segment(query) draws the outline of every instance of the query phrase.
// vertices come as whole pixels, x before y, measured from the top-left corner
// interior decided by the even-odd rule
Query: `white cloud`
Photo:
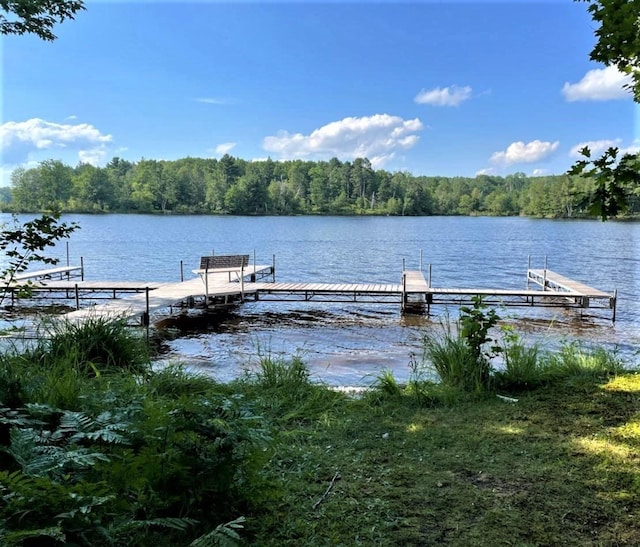
[[[229,142],[227,143],[222,143],[216,146],[214,150],[216,154],[223,155],[224,155],[231,151],[231,150],[238,144],[233,142]]]
[[[278,155],[280,159],[294,159],[298,158],[315,159],[327,159],[333,157],[352,159],[366,156],[374,167],[379,168],[395,156],[396,150],[411,149],[420,139],[415,133],[423,129],[423,123],[418,119],[405,120],[399,117],[386,114],[376,114],[368,117],[349,117],[330,123],[315,130],[306,136],[300,133],[292,134],[282,130],[278,135],[265,137],[263,141],[264,150]]]
[[[622,139],[616,139],[614,140],[607,140],[587,141],[579,143],[572,147],[569,153],[570,156],[576,158],[582,157],[583,156],[578,152],[586,146],[590,149],[592,156],[599,155],[609,148],[612,147],[618,147]]]
[[[195,98],[194,101],[206,104],[219,105],[224,105],[231,104],[232,101],[231,101],[227,99],[214,97],[201,97],[199,98]]]
[[[519,163],[532,163],[546,158],[556,151],[559,145],[559,141],[551,142],[546,142],[537,140],[526,143],[520,141],[511,143],[505,151],[496,152],[490,157],[490,162],[494,164],[509,165]]]
[[[60,124],[36,118],[21,122],[6,122],[0,126],[0,144],[3,155],[3,162],[11,164],[18,164],[28,160],[31,153],[41,151],[53,149],[58,150],[76,151],[86,157],[95,157],[99,150],[106,151],[105,145],[112,141],[112,135],[103,134],[96,128],[89,124]]]
[[[475,176],[487,175],[491,175],[495,174],[495,169],[493,168],[485,168],[480,170],[475,173]]]
[[[631,75],[623,73],[614,66],[609,66],[602,69],[596,69],[588,71],[580,81],[574,84],[566,82],[562,88],[562,92],[566,100],[570,102],[579,101],[601,101],[633,98],[630,90],[623,87],[626,84],[630,84],[632,80]]]
[[[99,147],[87,150],[80,150],[78,153],[79,162],[83,163],[87,163],[95,166],[99,166],[105,159],[107,155],[107,150],[104,145]]]
[[[636,154],[640,153],[640,141],[636,140],[630,146],[621,148],[619,152],[619,157],[626,154]]]
[[[543,176],[548,174],[550,172],[546,169],[542,169],[538,168],[533,170],[531,176],[535,177],[539,176]]]
[[[463,102],[471,98],[472,90],[470,86],[459,87],[454,85],[449,87],[441,88],[437,88],[430,90],[421,90],[414,99],[415,102],[419,104],[430,104],[434,106],[458,106]]]

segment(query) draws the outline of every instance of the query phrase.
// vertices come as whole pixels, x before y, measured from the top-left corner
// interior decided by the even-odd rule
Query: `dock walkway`
[[[250,299],[257,301],[312,302],[337,302],[399,304],[403,312],[430,312],[431,305],[468,305],[479,295],[487,305],[577,308],[596,308],[612,310],[615,322],[616,293],[610,294],[565,277],[549,270],[527,270],[527,279],[542,288],[523,290],[432,287],[421,270],[404,270],[399,283],[353,283],[275,282],[275,266],[241,266],[237,268],[233,267],[193,270],[199,277],[175,283],[98,282],[54,280],[41,281],[33,290],[66,293],[67,298],[75,297],[77,310],[66,314],[64,318],[71,321],[81,321],[95,316],[107,317],[140,318],[143,324],[148,324],[151,313],[167,308],[172,312],[174,307],[192,307],[213,308]],[[80,298],[100,299],[100,295],[111,300],[80,309]],[[273,277],[273,281],[264,281],[265,277]],[[119,298],[120,293],[130,293]]]
[[[195,301],[201,301],[205,307],[210,299],[226,299],[226,297],[235,297],[244,298],[244,294],[252,294],[253,288],[245,284],[240,272],[232,271],[241,281],[229,280],[229,269],[222,272],[209,272],[205,280],[201,276],[185,281],[170,283],[133,283],[127,284],[123,282],[114,283],[110,289],[105,282],[76,283],[69,285],[58,282],[41,285],[38,290],[56,291],[61,290],[103,291],[108,290],[119,291],[127,290],[138,293],[121,298],[115,298],[103,303],[94,305],[65,314],[64,319],[73,322],[80,322],[88,318],[103,317],[117,317],[127,319],[140,318],[142,324],[148,324],[151,313],[166,308],[186,305],[195,305]],[[249,277],[263,274],[270,270],[271,266],[250,266],[242,269],[242,274]]]

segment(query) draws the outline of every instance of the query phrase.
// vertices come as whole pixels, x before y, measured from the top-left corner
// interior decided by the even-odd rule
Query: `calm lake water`
[[[259,264],[270,264],[275,254],[278,281],[359,282],[399,282],[404,259],[408,269],[419,269],[421,252],[424,269],[432,265],[432,286],[524,288],[528,255],[534,267],[543,267],[546,255],[550,269],[608,292],[619,290],[617,321],[612,326],[609,311],[599,310],[599,316],[580,319],[576,311],[511,308],[498,311],[528,339],[550,347],[571,338],[618,348],[628,360],[637,361],[640,344],[640,223],[620,222],[536,220],[524,218],[416,217],[245,217],[112,215],[66,215],[62,220],[78,222],[81,227],[68,242],[72,265],[84,259],[86,280],[179,281],[181,260],[187,279],[203,254],[255,254]],[[333,384],[357,385],[370,382],[383,368],[392,369],[399,379],[406,379],[412,355],[419,359],[424,331],[438,329],[445,312],[456,318],[458,309],[433,308],[434,317],[402,317],[395,305],[247,302],[224,320],[195,325],[166,343],[164,359],[180,361],[225,381],[255,364],[258,354],[285,355],[300,354],[315,376]],[[53,252],[66,262],[65,245]]]

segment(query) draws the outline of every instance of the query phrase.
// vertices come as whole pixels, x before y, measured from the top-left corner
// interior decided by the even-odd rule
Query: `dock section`
[[[76,298],[77,310],[64,315],[64,319],[73,322],[79,322],[92,317],[108,317],[130,319],[139,319],[141,324],[148,325],[150,321],[150,314],[166,308],[171,312],[173,308],[216,307],[244,300],[246,295],[252,295],[254,288],[245,285],[245,280],[271,274],[271,266],[249,266],[235,270],[211,271],[202,276],[185,281],[173,283],[148,283],[144,285],[133,283],[128,286],[131,291],[137,293],[120,298],[115,297],[106,302],[81,308]],[[107,284],[103,282],[97,282],[95,287],[86,282],[82,284],[77,282],[71,290],[82,291],[84,298],[91,290],[95,296],[97,290],[104,291]],[[58,282],[43,285],[38,289],[53,291],[65,288]],[[123,291],[125,284],[121,282],[113,285],[112,291]]]
[[[491,289],[431,287],[431,265],[427,280],[422,270],[404,270],[398,283],[353,283],[275,282],[275,256],[272,266],[260,266],[248,264],[248,255],[202,257],[199,269],[192,270],[196,278],[175,283],[144,282],[76,281],[65,277],[79,272],[74,266],[67,271],[30,273],[28,278],[37,280],[29,287],[32,293],[75,300],[76,310],[63,316],[70,321],[82,321],[90,317],[115,317],[138,320],[143,324],[149,325],[151,314],[167,308],[171,314],[174,309],[197,308],[205,309],[233,305],[243,302],[247,299],[258,301],[363,303],[368,304],[399,304],[402,313],[429,313],[433,305],[470,305],[475,297],[482,297],[486,305],[573,308],[595,308],[612,310],[615,322],[616,293],[610,294],[546,269],[527,269],[527,289]],[[81,303],[88,300],[92,305],[81,307]],[[528,288],[530,283],[535,284],[539,289]]]

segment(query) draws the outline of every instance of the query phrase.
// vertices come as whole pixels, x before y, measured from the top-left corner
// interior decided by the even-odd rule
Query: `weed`
[[[75,367],[82,373],[91,376],[114,371],[126,371],[132,373],[147,372],[149,364],[149,354],[146,340],[128,328],[124,320],[116,318],[91,317],[81,323],[65,322],[52,322],[46,325],[50,339],[39,343],[31,358],[40,361],[45,367],[54,362],[66,362]]]
[[[439,336],[428,334],[424,336],[423,341],[425,358],[433,367],[440,378],[443,385],[467,391],[483,391],[488,383],[488,369],[484,363],[478,363],[477,356],[465,339],[452,333],[451,327],[447,325]]]
[[[385,369],[379,373],[372,385],[372,389],[380,393],[383,397],[388,399],[401,398],[404,392],[403,387],[398,382],[390,369]]]
[[[547,376],[554,381],[565,380],[578,386],[585,383],[589,384],[599,380],[604,380],[624,372],[624,364],[615,352],[609,352],[602,347],[588,348],[577,342],[564,344],[557,352],[547,354],[543,364]]]
[[[496,387],[511,391],[521,391],[538,387],[544,384],[547,378],[543,361],[540,358],[540,352],[537,345],[527,346],[511,326],[503,326],[503,346],[502,353],[504,365],[502,369],[495,372]]]

